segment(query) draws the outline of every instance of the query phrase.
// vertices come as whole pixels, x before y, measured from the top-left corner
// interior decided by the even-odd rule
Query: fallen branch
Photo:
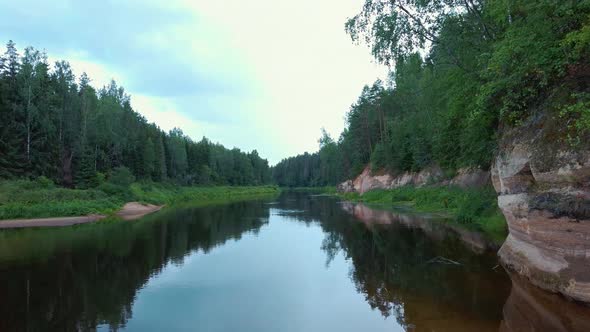
[[[462,264],[458,262],[441,256],[438,256],[428,261],[427,264],[434,263],[439,263],[453,265],[462,265]]]

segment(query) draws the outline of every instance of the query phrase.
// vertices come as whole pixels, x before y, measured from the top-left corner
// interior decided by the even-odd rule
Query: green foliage
[[[101,185],[106,181],[106,175],[100,172],[96,172],[90,183],[92,187],[97,187]]]
[[[135,181],[135,177],[129,169],[125,167],[116,167],[112,172],[110,177],[109,178],[109,182],[110,182],[116,185],[124,187],[128,187],[129,185]]]
[[[380,62],[388,64],[401,59],[418,49],[422,49],[429,43],[438,43],[440,38],[436,35],[441,30],[445,17],[444,12],[450,7],[459,10],[470,10],[469,2],[474,8],[479,6],[479,1],[464,2],[453,0],[434,0],[424,1],[402,0],[393,1],[365,0],[363,11],[346,22],[345,28],[355,42],[363,40],[369,41],[373,56]]]
[[[36,181],[39,186],[44,189],[53,188],[54,186],[54,184],[52,180],[44,176],[41,176],[37,178]]]
[[[77,166],[77,169],[75,175],[75,180],[77,188],[84,189],[95,187],[98,185],[95,180],[96,172],[94,168],[93,161],[93,157],[91,153],[87,150]]]
[[[94,176],[98,173],[111,174],[118,167],[126,167],[135,178],[147,181],[169,181],[182,185],[208,184],[255,185],[269,184],[271,180],[268,162],[255,151],[248,153],[214,144],[204,138],[199,142],[193,141],[177,128],[165,134],[156,124],[151,124],[131,107],[130,96],[114,81],[97,90],[90,85],[91,80],[84,72],[77,80],[68,62],[60,60],[50,67],[46,54],[28,46],[20,56],[13,41],[8,42],[5,54],[0,56],[0,139],[0,178],[9,179],[22,177],[35,178],[42,175],[65,187],[82,189],[93,188],[101,184]]]
[[[132,198],[131,197],[129,193],[129,188],[124,186],[118,185],[111,182],[105,182],[97,187],[98,190],[105,193],[110,196],[114,196],[121,197],[125,200],[129,200]]]
[[[372,169],[383,169],[387,167],[391,164],[390,160],[391,158],[389,154],[389,150],[383,142],[379,142],[375,147],[371,155],[371,165]]]
[[[304,154],[288,158],[283,160],[272,168],[272,177],[277,184],[282,187],[315,187],[324,185],[320,178],[320,164],[321,162],[319,153],[310,154],[305,152]]]
[[[590,53],[590,15],[586,21],[580,29],[571,32],[567,34],[562,43],[566,47],[570,49],[572,60],[576,61],[583,58]]]
[[[374,170],[385,169],[393,173],[421,170],[435,164],[448,170],[470,167],[488,169],[497,150],[498,128],[520,125],[557,92],[568,89],[574,96],[557,107],[572,144],[582,144],[589,133],[588,62],[590,58],[590,1],[517,0],[485,1],[430,0],[426,1],[397,0],[393,1],[365,0],[361,12],[346,22],[345,28],[355,42],[367,42],[376,60],[394,68],[387,83],[376,81],[372,86],[365,86],[347,114],[347,124],[332,154],[337,157],[333,160],[322,159],[318,162],[305,155],[286,160],[275,168],[275,180],[281,185],[298,185],[335,184],[347,178],[355,178],[370,162]],[[341,169],[338,177],[326,178],[326,174],[309,171],[316,169],[330,169],[334,164]]]
[[[574,101],[573,103],[563,105],[560,107],[559,114],[560,118],[566,121],[566,128],[568,132],[568,141],[572,146],[576,146],[582,143],[582,138],[590,134],[590,93],[579,93],[571,96]]]
[[[21,180],[0,182],[0,219],[44,217],[63,216],[73,216],[97,213],[109,213],[113,212],[121,206],[123,202],[119,198],[98,190],[88,190],[68,189],[55,187],[47,178],[39,178],[35,181]]]
[[[344,172],[345,168],[342,164],[343,154],[338,145],[327,133],[323,128],[322,130],[322,136],[319,140],[320,148],[319,152],[312,154],[306,153],[293,157],[288,158],[283,160],[273,167],[271,171],[272,177],[275,183],[282,187],[323,187],[335,184],[343,180],[346,175]]]
[[[0,219],[75,216],[91,214],[102,214],[109,215],[120,209],[125,202],[132,201],[137,201],[145,203],[173,205],[191,202],[196,203],[219,202],[248,197],[254,197],[279,193],[279,188],[272,186],[240,187],[183,187],[171,184],[148,182],[136,182],[125,186],[108,182],[101,183],[96,189],[66,189],[53,186],[46,179],[40,180],[33,181],[25,180],[0,181]]]
[[[486,82],[481,88],[478,99],[479,105],[482,109],[489,111],[497,108],[501,117],[510,123],[515,123],[528,115],[527,110],[532,104],[557,82],[556,79],[563,76],[569,63],[567,48],[564,39],[573,42],[573,35],[590,8],[587,1],[566,2],[546,1],[515,1],[513,5],[513,22],[506,26],[502,25],[503,35],[492,44],[492,52],[485,57],[487,68],[481,75]]]
[[[295,192],[304,192],[318,194],[334,195],[338,192],[337,191],[336,187],[332,186],[325,186],[321,187],[291,187],[287,188],[288,191]]]

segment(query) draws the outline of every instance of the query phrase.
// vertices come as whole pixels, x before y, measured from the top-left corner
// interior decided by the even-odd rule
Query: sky
[[[27,45],[47,51],[50,61],[68,60],[77,74],[88,73],[95,87],[101,87],[114,78],[130,94],[133,108],[166,131],[178,126],[195,141],[204,136],[229,148],[236,147],[246,151],[256,150],[273,165],[284,158],[305,152],[317,152],[321,127],[337,139],[345,124],[345,115],[360,93],[363,86],[385,76],[388,69],[374,62],[367,46],[354,44],[344,30],[345,20],[360,11],[364,0],[217,0],[138,0],[116,1],[21,0],[17,1],[0,1],[0,42],[14,40],[21,52]]]

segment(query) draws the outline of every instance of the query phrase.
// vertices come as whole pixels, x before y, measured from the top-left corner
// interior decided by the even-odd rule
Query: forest
[[[332,185],[357,176],[368,163],[375,169],[384,169],[391,172],[416,171],[437,164],[450,175],[460,168],[474,168],[489,169],[497,148],[499,131],[503,128],[513,127],[539,112],[548,112],[558,125],[556,136],[574,145],[583,142],[590,132],[590,67],[588,63],[590,52],[590,0],[553,1],[503,0],[494,1],[472,0],[392,1],[366,0],[361,12],[347,21],[344,27],[354,42],[368,46],[376,62],[390,66],[389,79],[365,86],[347,113],[345,129],[336,141],[323,131],[318,152],[284,159],[273,168],[273,178],[281,186],[317,186]]]
[[[194,141],[177,128],[165,133],[156,124],[150,123],[139,113],[131,107],[130,96],[115,81],[97,90],[86,73],[76,77],[69,63],[65,61],[58,61],[50,66],[46,53],[28,46],[21,54],[12,40],[6,44],[6,51],[0,58],[0,179],[35,179],[42,177],[67,188],[85,189],[95,187],[115,174],[140,181],[167,182],[182,185],[260,185],[271,183],[270,169],[267,161],[260,156],[256,150],[246,153],[236,148],[230,149],[204,138],[199,141]]]
[[[579,145],[590,132],[590,69],[588,62],[590,51],[590,0],[551,1],[500,0],[496,1],[471,0],[393,1],[366,0],[361,12],[347,21],[344,28],[354,42],[368,46],[375,60],[391,68],[389,77],[364,87],[346,115],[345,129],[336,140],[322,130],[318,151],[287,158],[271,168],[256,150],[246,153],[236,148],[228,149],[205,138],[195,141],[176,128],[166,133],[132,108],[129,95],[113,81],[100,89],[94,88],[85,72],[77,78],[66,60],[50,65],[44,52],[28,47],[20,54],[14,42],[9,41],[0,64],[0,179],[45,177],[67,188],[91,188],[116,174],[128,172],[137,180],[173,183],[183,185],[259,185],[273,182],[281,186],[302,187],[333,185],[358,175],[366,165],[392,172],[417,171],[436,164],[451,175],[460,168],[488,169],[497,149],[498,133],[504,127],[517,126],[538,111],[550,112],[560,124],[559,136]]]

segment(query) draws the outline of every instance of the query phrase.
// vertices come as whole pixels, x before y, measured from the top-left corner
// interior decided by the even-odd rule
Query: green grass
[[[290,187],[280,188],[286,191],[301,192],[326,193],[324,194],[336,194],[337,191],[335,186],[326,186],[322,187]]]
[[[456,223],[470,227],[476,227],[490,235],[493,239],[503,241],[507,233],[507,228],[505,219],[497,205],[497,195],[493,188],[473,189],[463,189],[455,187],[424,187],[418,188],[406,186],[390,190],[373,190],[360,195],[356,193],[349,193],[339,195],[345,200],[402,207],[409,207],[418,212],[442,213],[450,217]]]
[[[168,184],[143,183],[133,183],[129,189],[134,200],[145,203],[175,205],[190,202],[231,200],[235,198],[250,197],[255,197],[263,195],[276,194],[280,192],[279,188],[275,186],[249,186],[233,187],[229,186],[207,187],[181,187]]]
[[[170,184],[154,183],[133,183],[128,187],[116,185],[111,183],[104,183],[94,189],[68,189],[57,187],[45,181],[14,180],[14,181],[0,181],[0,220],[5,219],[35,218],[73,216],[92,214],[111,215],[121,208],[127,201],[138,201],[144,203],[174,205],[196,202],[200,203],[228,201],[245,198],[254,198],[278,193],[279,189],[274,186],[228,187],[181,187]]]

